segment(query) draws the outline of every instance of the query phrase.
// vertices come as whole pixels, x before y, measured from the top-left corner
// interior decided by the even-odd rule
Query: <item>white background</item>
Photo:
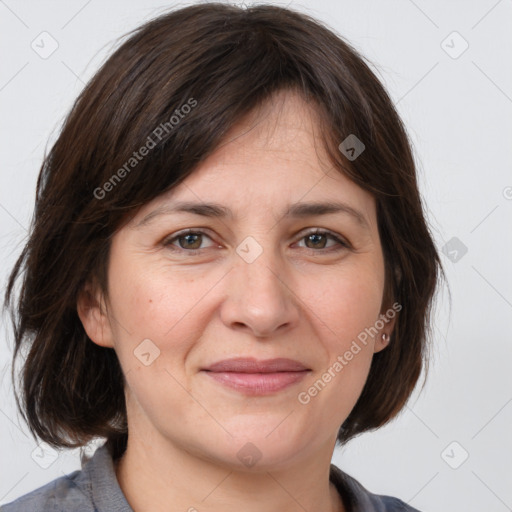
[[[346,38],[368,58],[394,100],[412,138],[420,174],[420,186],[428,208],[429,220],[439,250],[455,236],[468,250],[456,263],[442,253],[451,293],[451,310],[446,289],[440,294],[434,328],[434,351],[428,383],[410,402],[399,418],[381,430],[359,437],[342,450],[336,450],[333,461],[373,492],[398,496],[423,512],[512,511],[512,388],[511,384],[512,254],[512,66],[512,0],[451,1],[401,0],[387,1],[305,0],[282,3],[316,16]],[[60,124],[78,93],[110,52],[117,38],[147,20],[178,4],[172,2],[75,0],[43,1],[0,0],[0,34],[2,58],[0,77],[1,134],[0,139],[0,254],[2,286],[24,242],[32,213],[36,180],[45,147],[55,140]],[[40,467],[30,456],[37,445],[16,413],[9,370],[12,341],[4,316],[0,352],[0,503],[5,503],[53,479],[80,467],[76,451],[61,452],[47,470]],[[45,30],[58,42],[58,49],[45,60],[30,47]],[[458,57],[466,41],[470,47]]]

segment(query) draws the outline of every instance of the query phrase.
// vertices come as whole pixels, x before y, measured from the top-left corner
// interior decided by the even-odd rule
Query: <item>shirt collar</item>
[[[349,475],[340,470],[337,466],[331,464],[330,469],[330,480],[336,487],[345,507],[346,512],[381,512],[385,509],[373,499],[375,496],[362,486],[359,482]]]
[[[114,462],[105,444],[96,449],[92,458],[88,460],[83,469],[92,485],[92,498],[96,512],[134,512],[128,503],[118,483],[114,466]]]
[[[98,512],[133,512],[120,487],[115,473],[114,462],[106,444],[98,447],[91,459],[86,462],[83,469],[92,485],[92,497],[95,508]],[[337,466],[330,464],[330,480],[335,486],[342,499],[347,512],[379,512],[380,508],[375,508],[374,503],[370,498],[370,494],[359,482],[342,471]]]

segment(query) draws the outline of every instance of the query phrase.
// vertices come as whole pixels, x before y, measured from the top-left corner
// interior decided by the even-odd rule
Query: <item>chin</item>
[[[304,454],[304,450],[312,448],[312,441],[286,430],[275,429],[279,422],[272,425],[266,424],[254,425],[250,428],[236,432],[232,431],[233,437],[226,434],[223,440],[215,443],[218,448],[224,447],[225,451],[217,454],[224,464],[235,467],[239,470],[253,471],[257,472],[284,469],[290,465],[296,457]]]

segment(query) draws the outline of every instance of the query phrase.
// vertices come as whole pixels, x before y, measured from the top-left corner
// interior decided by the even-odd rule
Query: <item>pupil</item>
[[[182,237],[187,240],[186,244],[190,247],[191,246],[198,241],[200,235],[189,234]],[[320,242],[323,236],[324,235],[318,234],[312,234],[308,236],[308,241],[313,243],[314,246],[319,246],[318,242]]]
[[[189,234],[187,235],[186,235],[183,237],[187,240],[186,244],[190,246],[196,242],[199,237],[199,235]],[[191,238],[195,239],[191,241]]]
[[[312,234],[308,236],[309,240],[313,242],[317,247],[318,245],[318,243],[317,242],[324,236],[320,234]]]

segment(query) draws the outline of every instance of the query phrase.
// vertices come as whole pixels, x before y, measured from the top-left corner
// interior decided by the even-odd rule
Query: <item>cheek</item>
[[[204,329],[203,324],[207,317],[199,313],[206,292],[212,288],[219,279],[214,276],[190,276],[176,269],[170,270],[168,266],[158,265],[151,269],[144,265],[137,265],[136,260],[132,263],[118,258],[118,264],[111,269],[110,291],[111,301],[116,306],[113,312],[116,351],[126,371],[134,366],[139,367],[141,362],[132,358],[143,340],[151,340],[158,350],[146,341],[150,351],[160,352],[154,366],[164,366],[171,368],[182,364],[194,341]]]
[[[119,261],[117,268],[112,270],[111,289],[112,301],[116,306],[113,316],[115,324],[115,350],[126,378],[131,411],[142,411],[156,423],[166,417],[161,408],[165,404],[172,410],[180,410],[184,407],[192,407],[190,398],[185,390],[188,386],[185,371],[185,362],[189,353],[204,327],[201,323],[198,304],[205,292],[205,284],[199,280],[194,280],[177,275],[171,276],[169,270],[164,268],[148,270],[143,267],[131,268]]]
[[[329,346],[330,350],[341,350],[367,328],[373,325],[378,319],[381,307],[383,288],[382,274],[377,265],[374,269],[371,265],[348,265],[342,270],[321,276],[317,279],[316,286],[312,287],[310,279],[305,285],[303,295],[310,309],[314,313],[315,323],[324,334],[321,336]]]
[[[305,288],[304,295],[312,313],[310,317],[318,338],[322,343],[326,355],[321,370],[300,390],[304,393],[299,397],[299,402],[305,406],[315,408],[323,421],[341,424],[349,414],[358,399],[366,381],[372,360],[375,335],[371,328],[379,318],[383,288],[383,280],[377,265],[374,272],[371,266],[364,266],[359,269],[347,266],[346,271],[339,272],[329,278],[317,280],[317,286],[314,293],[311,287]]]

